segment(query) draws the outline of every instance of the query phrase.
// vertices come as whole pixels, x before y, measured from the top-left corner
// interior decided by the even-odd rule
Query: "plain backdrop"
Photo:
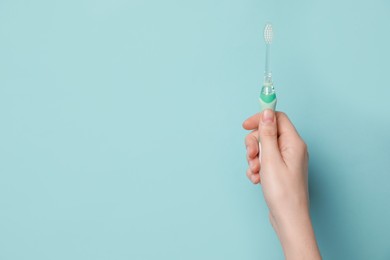
[[[251,184],[245,177],[246,163],[242,121],[259,110],[258,97],[263,76],[264,56],[263,27],[266,22],[273,22],[275,32],[271,63],[278,100],[278,109],[287,113],[309,146],[311,213],[323,259],[390,259],[390,126],[389,89],[390,1],[342,1],[178,0],[98,0],[38,1],[2,0],[0,4],[0,260],[129,259],[133,260],[252,259],[283,259],[281,248],[268,220],[268,211],[262,197],[260,186]]]

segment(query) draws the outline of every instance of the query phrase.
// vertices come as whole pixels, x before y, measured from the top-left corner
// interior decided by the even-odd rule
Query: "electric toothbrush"
[[[264,32],[264,38],[266,46],[265,68],[264,77],[264,81],[259,98],[260,106],[262,111],[266,109],[270,109],[275,110],[276,105],[277,101],[275,91],[273,86],[272,77],[270,70],[270,46],[272,42],[273,36],[273,32],[272,25],[268,23],[265,25]]]

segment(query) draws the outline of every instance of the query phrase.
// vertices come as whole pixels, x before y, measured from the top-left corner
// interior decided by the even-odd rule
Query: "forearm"
[[[316,241],[315,236],[310,217],[308,213],[305,213],[299,216],[288,216],[275,220],[276,219],[271,220],[277,234],[282,245],[285,256],[287,260],[293,260],[297,259],[301,260],[308,259],[312,260],[321,259],[320,253]]]

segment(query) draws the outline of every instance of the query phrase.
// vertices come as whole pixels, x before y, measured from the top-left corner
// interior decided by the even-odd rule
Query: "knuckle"
[[[260,170],[260,165],[261,164],[257,163],[255,165],[254,163],[253,169],[252,169],[254,173],[258,173]]]
[[[288,117],[286,113],[279,111],[277,113],[277,117],[280,118],[284,118],[288,119]]]
[[[257,142],[256,137],[252,134],[248,134],[245,138],[245,143],[247,147],[252,145],[256,143]]]
[[[308,158],[309,155],[308,148],[307,144],[302,140],[300,140],[299,146],[300,152],[301,150],[303,154]]]
[[[287,115],[283,112],[282,111],[278,111],[278,115],[281,117],[287,117]]]
[[[297,141],[296,145],[298,149],[304,152],[308,151],[307,150],[307,146],[305,142],[304,142],[300,137]]]
[[[249,179],[252,174],[249,168],[248,168],[246,172],[246,175]]]
[[[248,135],[245,136],[245,145],[248,146],[250,142],[251,137],[249,133]]]
[[[308,152],[308,148],[306,143],[302,140],[302,148],[306,154]]]

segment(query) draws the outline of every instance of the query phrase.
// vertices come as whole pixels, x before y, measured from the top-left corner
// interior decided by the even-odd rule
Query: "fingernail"
[[[268,123],[272,123],[274,120],[274,111],[270,109],[267,109],[263,111],[262,122],[266,124]]]

